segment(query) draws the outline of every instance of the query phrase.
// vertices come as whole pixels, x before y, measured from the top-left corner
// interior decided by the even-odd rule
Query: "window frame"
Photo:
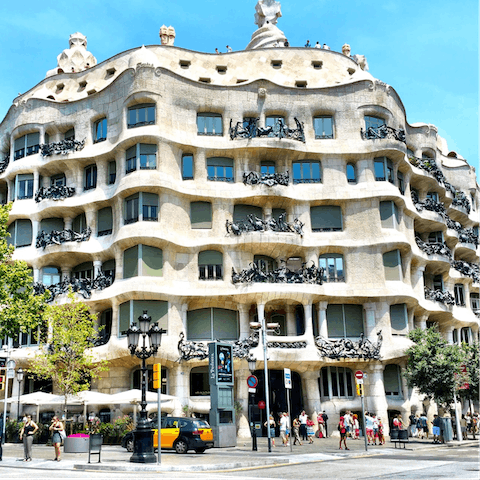
[[[357,177],[356,164],[351,162],[348,162],[346,166],[346,173],[347,183],[352,184],[357,184],[358,182]],[[349,174],[349,166],[353,172],[353,179]]]
[[[33,227],[32,223],[30,219],[17,219],[10,223],[7,228],[7,232],[10,233],[10,237],[7,238],[7,244],[15,246],[15,248],[20,248],[32,245],[33,239]],[[28,231],[26,232],[20,232],[20,225],[28,225],[28,223],[30,232],[29,236],[30,238],[29,243],[18,243],[18,239],[28,235]],[[19,234],[22,233],[22,235]]]
[[[355,391],[353,385],[353,374],[350,368],[343,366],[323,366],[320,371],[319,380],[318,378],[320,398],[326,399],[341,398],[350,399],[350,400],[355,398]],[[339,380],[343,377],[343,381]],[[343,390],[344,395],[341,394]]]
[[[127,129],[134,128],[156,124],[156,103],[141,103],[143,104],[138,104],[128,107],[127,114]],[[144,116],[145,120],[141,120],[141,112],[144,112]],[[153,111],[153,121],[150,115]],[[133,116],[135,116],[134,121],[135,122],[131,122]]]
[[[93,129],[94,137],[93,142],[94,144],[106,141],[108,132],[108,124],[107,117],[104,117],[94,122],[94,131]]]
[[[466,305],[466,297],[465,293],[466,293],[465,285],[462,283],[456,283],[454,286],[454,293],[455,305],[461,307],[465,307]]]
[[[335,137],[334,123],[334,119],[333,115],[320,115],[313,117],[313,127],[315,134],[315,139],[334,139]],[[330,120],[329,130],[330,133],[327,134],[325,128],[325,122],[326,118]],[[317,127],[317,123],[321,123],[322,128],[318,129]],[[316,130],[322,131],[322,134],[318,134]],[[322,122],[316,122],[321,121]]]
[[[197,135],[206,136],[223,136],[223,118],[222,114],[217,113],[213,112],[198,112],[197,115],[196,126],[197,124]],[[204,124],[203,127],[203,131],[201,131],[201,120]],[[208,122],[211,121],[211,129],[209,130]],[[220,131],[216,131],[218,126],[220,126]],[[220,119],[220,123],[218,125],[218,121],[218,117]]]
[[[400,249],[395,249],[383,253],[382,258],[382,263],[384,268],[385,280],[388,281],[404,281],[403,268],[403,261]],[[393,253],[396,253],[397,259],[397,263],[394,268],[393,266],[385,265],[386,255],[391,254],[391,257],[393,257]],[[388,278],[392,277],[391,273],[395,267],[397,270],[399,278]]]
[[[137,143],[129,148],[125,152],[125,176],[135,171],[140,170],[157,170],[158,145],[155,143]],[[155,150],[155,154],[150,152],[146,153],[145,154],[145,150]],[[150,157],[154,158],[154,165],[150,165],[151,161]],[[136,156],[128,156],[132,154],[134,150]],[[147,162],[145,163],[143,157],[147,157]],[[142,154],[142,148],[144,151]]]
[[[385,367],[383,374],[384,387],[385,391],[385,396],[390,397],[399,398],[403,398],[402,384],[401,379],[401,370],[398,364],[387,364]],[[385,380],[385,372],[389,366],[394,366],[396,370],[396,372],[398,392],[394,391],[391,392],[386,390],[385,387],[387,383]],[[391,368],[388,369],[391,370]]]
[[[13,144],[14,152],[13,159],[14,161],[18,160],[27,156],[33,155],[39,152],[40,148],[40,131],[28,133],[19,137],[14,140],[14,146]],[[20,144],[24,145],[20,147]],[[19,147],[21,148],[17,148],[17,144]],[[31,137],[32,137],[33,135],[33,141]]]
[[[210,181],[233,183],[235,182],[235,162],[233,158],[227,157],[209,157],[206,162],[207,174],[207,180]],[[223,168],[225,175],[221,176],[217,174],[222,172]],[[227,175],[228,171],[227,169],[231,169],[231,176]],[[226,159],[230,161],[232,165],[227,165]],[[212,172],[215,175],[211,175]]]
[[[198,253],[198,281],[223,281],[223,252],[216,250],[203,250]],[[201,255],[207,253],[214,252],[221,255],[221,263],[201,263]]]
[[[17,200],[32,199],[34,195],[34,173],[26,173],[24,174],[18,174],[15,178],[15,199]],[[21,197],[20,192],[25,192]]]
[[[335,205],[320,205],[316,206],[310,206],[310,215],[312,232],[337,232],[344,231],[343,214],[341,206]],[[330,226],[314,227],[314,216],[312,215],[312,211],[320,212],[324,209],[323,215],[328,215],[328,210],[325,209],[325,207],[332,209],[331,212],[339,212],[340,218],[335,218],[335,222],[331,221],[330,223],[340,224],[340,227],[336,226]],[[317,216],[315,214],[315,221],[318,222]],[[326,225],[325,218],[322,218],[322,223],[323,221]],[[320,216],[320,213],[316,214]],[[338,213],[334,214],[338,216]],[[329,215],[333,218],[333,215]]]
[[[377,117],[372,115],[364,115],[365,129],[367,130],[370,128],[378,128],[384,125],[387,125],[387,121],[381,117]]]
[[[324,268],[324,272],[323,281],[327,283],[346,283],[345,262],[343,254],[331,253],[327,254],[323,254],[319,256],[319,266]],[[333,271],[329,268],[330,260],[333,260]],[[341,275],[338,274],[339,270],[338,265],[340,259],[341,263]],[[334,274],[330,275],[331,271]]]
[[[323,173],[322,164],[320,160],[299,160],[292,162],[292,172],[293,184],[296,185],[296,184],[323,183]],[[316,171],[314,172],[314,165],[318,165],[318,176]],[[307,176],[305,170],[308,165],[309,171]],[[297,165],[299,165],[300,170],[298,173],[298,167],[296,168]],[[297,174],[301,174],[298,176]]]
[[[326,315],[327,329],[329,339],[350,339],[354,338],[355,339],[360,338],[362,333],[365,334],[365,315],[363,305],[359,304],[332,304],[327,305]],[[329,308],[330,310],[330,315],[335,315],[335,313],[331,310],[336,307],[341,307],[342,323],[343,334],[341,336],[335,335],[328,330],[329,324]],[[353,322],[349,319],[347,317],[348,312],[345,311],[350,307],[358,312],[360,309],[362,318],[361,323],[361,331],[359,335],[351,336],[353,335],[347,335],[349,327],[351,330],[353,327]],[[333,321],[335,317],[330,317],[331,321]]]
[[[182,170],[182,180],[194,180],[194,158],[193,154],[183,154],[182,157],[182,166],[181,164]],[[186,174],[189,167],[186,163],[185,159],[191,159],[191,166],[190,164],[191,171],[191,175]]]
[[[380,157],[374,157],[374,171],[375,181],[387,181],[395,186],[394,165],[392,160],[385,156]],[[382,168],[383,176],[378,176],[377,164],[378,165],[382,164]]]
[[[84,191],[92,190],[96,188],[97,186],[97,172],[98,174],[97,165],[95,164],[90,164],[84,168]]]
[[[123,214],[124,224],[126,225],[142,221],[159,221],[160,203],[159,195],[156,193],[141,191],[124,198],[123,203]],[[157,205],[147,203],[149,195],[156,196]],[[155,208],[156,215],[144,215],[153,209],[154,206]],[[147,195],[144,201],[144,195],[147,194]],[[132,216],[128,215],[132,212]]]

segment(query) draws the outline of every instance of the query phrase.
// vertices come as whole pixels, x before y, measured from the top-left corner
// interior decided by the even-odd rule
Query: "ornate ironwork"
[[[439,168],[436,163],[435,159],[431,158],[419,158],[414,156],[410,156],[409,160],[411,164],[419,168],[424,170],[434,176],[439,183],[444,184],[447,189],[455,193],[455,188],[450,184],[446,181],[443,172]]]
[[[435,254],[445,256],[451,259],[452,257],[452,253],[445,243],[433,243],[425,242],[418,237],[415,238],[417,244],[420,249],[429,255]]]
[[[41,248],[45,249],[48,245],[60,245],[67,242],[81,242],[89,240],[92,232],[90,227],[86,228],[81,233],[73,231],[72,229],[67,229],[62,231],[54,230],[52,232],[48,233],[42,230],[38,235],[36,241],[36,248]]]
[[[454,296],[450,292],[441,290],[434,290],[426,287],[424,288],[425,294],[425,298],[428,300],[437,301],[444,304],[448,306],[454,305],[455,301]]]
[[[9,164],[10,159],[10,155],[8,152],[0,162],[0,174],[4,173],[6,170]]]
[[[264,268],[259,267],[255,262],[251,263],[249,268],[243,270],[238,274],[232,266],[232,284],[243,283],[303,283],[321,285],[323,284],[324,268],[315,266],[313,262],[311,267],[306,267],[306,263],[303,263],[301,269],[297,271],[292,271],[286,267],[286,263],[282,260],[283,266],[267,273]]]
[[[476,283],[480,283],[480,269],[478,264],[476,264],[460,260],[452,261],[451,264],[452,267],[464,275],[472,278]]]
[[[285,342],[276,341],[274,342],[267,342],[267,347],[270,348],[294,349],[299,349],[306,348],[307,346],[307,342],[303,341]]]
[[[243,183],[246,185],[253,185],[262,184],[271,187],[277,185],[288,186],[289,180],[289,173],[287,170],[285,173],[281,173],[265,174],[261,175],[256,172],[244,172],[243,177]]]
[[[406,143],[406,139],[405,130],[399,129],[395,129],[384,124],[378,127],[370,127],[365,130],[361,129],[361,135],[364,140],[369,139],[383,139],[387,138],[394,139],[401,142]]]
[[[35,202],[39,203],[42,199],[52,199],[56,201],[71,197],[75,194],[75,187],[69,187],[65,186],[61,185],[63,186],[58,186],[40,187],[38,191],[36,192],[35,197]]]
[[[344,338],[336,340],[329,340],[321,336],[315,337],[315,344],[321,356],[333,359],[348,358],[355,358],[372,359],[376,360],[380,359],[380,352],[383,340],[381,330],[377,332],[377,342],[373,343],[369,339],[365,339],[363,333],[360,335],[360,340],[356,341]]]
[[[238,236],[243,233],[254,232],[265,232],[269,231],[287,233],[298,233],[302,238],[304,223],[295,218],[293,223],[289,223],[285,221],[286,214],[282,213],[277,219],[272,218],[266,221],[261,219],[255,215],[251,214],[248,215],[246,220],[237,222],[226,221],[226,230],[228,235],[232,234]]]
[[[64,155],[68,154],[72,152],[80,151],[84,148],[85,144],[85,139],[80,141],[73,139],[66,139],[58,142],[54,142],[40,145],[40,152],[42,157],[47,157],[56,154],[60,154]]]
[[[445,207],[443,203],[434,200],[430,198],[426,198],[424,201],[420,201],[417,194],[412,190],[411,197],[416,209],[420,212],[424,210],[432,211],[441,214],[445,219],[447,215]]]
[[[234,126],[232,118],[230,122],[229,133],[231,140],[238,138],[243,139],[261,137],[272,137],[293,139],[305,143],[304,124],[295,117],[296,128],[292,129],[287,126],[282,119],[276,119],[274,126],[260,127],[258,125],[259,118],[251,118],[247,121],[243,122],[237,122]]]
[[[451,205],[458,206],[465,208],[468,214],[470,213],[471,209],[471,205],[470,201],[467,197],[464,192],[460,191],[456,191],[455,196]]]
[[[43,295],[47,290],[50,294],[46,301],[51,302],[59,295],[67,293],[71,287],[73,293],[79,293],[86,299],[90,299],[93,290],[102,290],[112,285],[114,279],[112,275],[107,275],[101,270],[98,275],[93,279],[83,278],[85,279],[80,279],[73,277],[69,279],[66,279],[56,284],[46,286],[42,283],[34,283],[33,287],[35,295]]]
[[[456,231],[459,235],[459,241],[462,243],[468,243],[473,244],[477,247],[479,243],[479,239],[478,235],[473,228],[465,228],[458,222],[453,220],[447,216],[446,221],[447,227]]]

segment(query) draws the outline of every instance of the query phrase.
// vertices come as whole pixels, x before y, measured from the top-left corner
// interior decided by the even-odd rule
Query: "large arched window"
[[[320,394],[323,399],[333,398],[354,398],[353,382],[353,378],[351,370],[347,368],[330,366],[321,368],[321,374],[319,380]]]
[[[212,250],[207,250],[199,253],[198,258],[199,276],[199,280],[223,280],[223,254],[220,252]]]
[[[188,340],[236,340],[238,337],[238,316],[237,311],[218,308],[204,308],[206,309],[191,310],[187,312],[187,336]]]

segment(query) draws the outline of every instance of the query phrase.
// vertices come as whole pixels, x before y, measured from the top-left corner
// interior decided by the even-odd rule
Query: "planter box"
[[[89,453],[89,437],[67,437],[64,441],[64,453]]]

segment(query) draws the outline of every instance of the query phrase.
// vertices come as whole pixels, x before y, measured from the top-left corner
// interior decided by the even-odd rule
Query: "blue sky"
[[[334,50],[340,51],[343,43],[349,43],[354,53],[366,55],[372,75],[394,87],[405,104],[408,123],[423,122],[436,125],[441,136],[447,139],[450,150],[455,150],[478,170],[478,99],[479,68],[478,1],[424,0],[383,1],[379,2],[324,0],[311,0],[305,2],[282,0],[282,16],[277,25],[286,35],[292,46],[303,46],[306,41],[326,43]],[[256,27],[254,17],[256,0],[233,2],[214,0],[193,1],[97,0],[70,2],[21,0],[18,4],[4,0],[0,6],[0,30],[2,37],[0,56],[2,71],[0,78],[0,118],[4,117],[17,94],[28,90],[44,78],[46,71],[55,67],[57,55],[68,46],[69,34],[79,31],[88,37],[88,48],[100,62],[122,51],[139,46],[160,43],[158,34],[161,24],[172,25],[176,31],[175,46],[205,52],[224,51],[227,43],[235,50],[244,49]]]

